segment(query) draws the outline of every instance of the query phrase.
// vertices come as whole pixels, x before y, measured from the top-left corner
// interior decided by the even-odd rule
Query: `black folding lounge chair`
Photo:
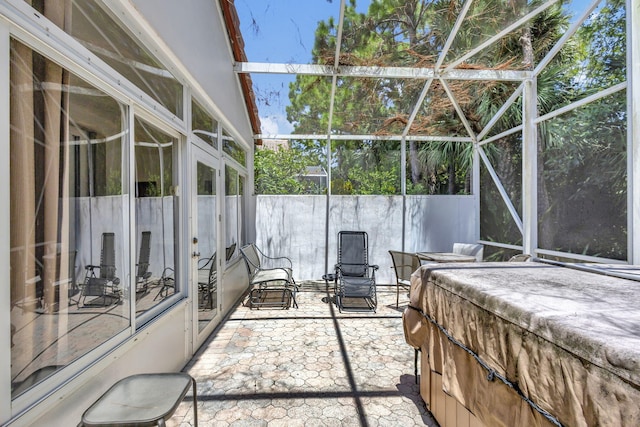
[[[102,241],[100,265],[89,265],[85,266],[85,279],[82,286],[81,295],[83,298],[83,306],[87,296],[103,297],[103,305],[107,305],[107,301],[111,298],[120,299],[120,292],[118,286],[121,280],[116,276],[115,255],[115,234],[111,232],[102,234]],[[100,273],[96,276],[96,270]]]
[[[379,269],[377,265],[370,265],[368,259],[368,236],[366,232],[356,231],[340,231],[338,235],[338,255],[334,278],[335,282],[336,304],[340,311],[377,311],[377,300],[375,278],[375,271]]]
[[[70,305],[74,302],[72,298],[80,292],[76,279],[76,274],[75,270],[76,264],[77,251],[69,251],[65,253],[56,253],[56,263],[59,269],[59,278],[52,284],[60,289],[66,289],[67,295],[69,300],[68,303]]]
[[[148,288],[148,280],[152,274],[149,270],[150,254],[150,250],[151,232],[149,231],[142,232],[139,256],[138,257],[138,262],[136,270],[136,292],[146,292]]]

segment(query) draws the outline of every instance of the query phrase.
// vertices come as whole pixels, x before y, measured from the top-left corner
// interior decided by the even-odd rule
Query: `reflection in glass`
[[[223,130],[222,142],[223,146],[223,151],[229,155],[241,165],[246,167],[246,154],[245,152],[226,131]]]
[[[238,233],[239,227],[239,193],[238,172],[230,166],[225,166],[225,211],[226,223],[225,228],[226,232],[225,241],[225,245],[228,249],[232,247],[239,248],[239,237]]]
[[[149,50],[132,35],[128,29],[111,16],[110,12],[96,0],[73,0],[70,23],[65,23],[64,30],[74,37],[88,49],[160,104],[179,117],[183,117],[182,98],[182,86]],[[46,1],[47,7],[64,7],[64,2]]]
[[[542,123],[537,127],[542,145],[542,156],[538,162],[539,180],[538,184],[539,246],[545,249],[623,260],[627,258],[627,165],[626,91],[622,90]]]
[[[333,140],[332,146],[331,193],[338,195],[349,195],[353,194],[366,195],[387,195],[400,194],[401,190],[400,181],[400,142],[371,140],[363,141],[351,141]]]
[[[197,162],[197,226],[198,250],[202,256],[198,261],[198,327],[200,332],[216,315],[218,304],[218,293],[217,270],[218,261],[216,249],[217,245],[216,214],[216,176],[215,169],[201,162]]]
[[[245,184],[246,178],[243,176],[239,176],[239,189],[238,196],[239,194],[238,205],[238,240],[242,246],[247,243],[246,238],[246,231],[244,225],[244,213],[246,212],[244,195],[245,191],[246,183]],[[237,254],[238,252],[231,249],[235,248],[228,248],[227,255],[227,261]]]
[[[11,395],[12,399],[130,326],[130,300],[124,278],[128,276],[128,246],[125,241],[123,212],[127,211],[128,197],[122,188],[122,154],[128,135],[125,107],[112,98],[21,43],[11,39],[10,64],[10,220],[12,225],[10,239]]]
[[[135,122],[135,165],[136,246],[137,253],[136,280],[136,313],[141,314],[158,304],[164,299],[176,293],[175,271],[176,243],[175,220],[178,204],[172,190],[177,183],[177,174],[173,167],[173,160],[177,153],[176,139],[168,135],[149,123],[136,117]]]
[[[192,133],[216,149],[218,148],[218,122],[202,107],[196,101],[192,99]]]

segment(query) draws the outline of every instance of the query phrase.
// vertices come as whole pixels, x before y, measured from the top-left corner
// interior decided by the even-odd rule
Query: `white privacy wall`
[[[476,242],[478,233],[478,222],[475,210],[475,196],[405,196],[406,212],[403,222],[403,198],[399,196],[330,196],[328,220],[327,218],[327,196],[305,196],[259,195],[256,202],[256,244],[269,256],[286,256],[292,259],[295,280],[320,280],[325,272],[325,264],[331,271],[336,261],[337,245],[337,233],[342,230],[357,231],[367,231],[369,238],[369,256],[371,264],[377,264],[380,268],[376,274],[378,283],[396,283],[388,250],[425,251],[451,251],[454,242]]]

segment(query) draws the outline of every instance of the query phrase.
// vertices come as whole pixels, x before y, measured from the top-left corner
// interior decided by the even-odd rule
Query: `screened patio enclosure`
[[[328,195],[327,209],[321,211],[331,223],[331,202],[341,196],[397,196],[406,222],[408,199],[437,195],[472,195],[471,204],[476,220],[473,238],[485,245],[485,258],[500,260],[520,251],[542,257],[574,261],[639,263],[640,198],[633,178],[638,170],[640,104],[638,51],[640,5],[635,1],[511,1],[489,0],[445,1],[410,0],[350,1],[316,1],[302,9],[293,1],[268,2],[256,1],[235,2],[241,34],[231,35],[243,47],[247,57],[237,56],[234,71],[252,85],[262,128],[254,126],[256,145],[277,145],[282,163],[285,150],[296,160],[277,169],[284,178],[270,171],[268,148],[256,149],[255,176],[257,194],[289,194]],[[318,185],[302,179],[305,167],[326,171],[326,185]],[[402,249],[414,249],[410,243],[402,229]],[[298,181],[298,185],[276,185],[287,177]],[[328,243],[335,227],[324,227]]]

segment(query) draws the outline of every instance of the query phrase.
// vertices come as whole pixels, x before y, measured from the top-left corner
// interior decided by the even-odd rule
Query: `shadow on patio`
[[[425,410],[414,375],[414,351],[404,341],[401,314],[407,302],[395,309],[396,286],[378,285],[378,313],[339,313],[335,306],[326,302],[328,295],[324,282],[303,282],[297,297],[299,309],[250,309],[241,303],[211,336],[185,368],[197,381],[199,424],[206,426],[244,425],[295,426],[299,425],[388,426],[438,426],[429,412]],[[187,396],[167,425],[172,426],[190,426],[193,420],[191,397]]]

